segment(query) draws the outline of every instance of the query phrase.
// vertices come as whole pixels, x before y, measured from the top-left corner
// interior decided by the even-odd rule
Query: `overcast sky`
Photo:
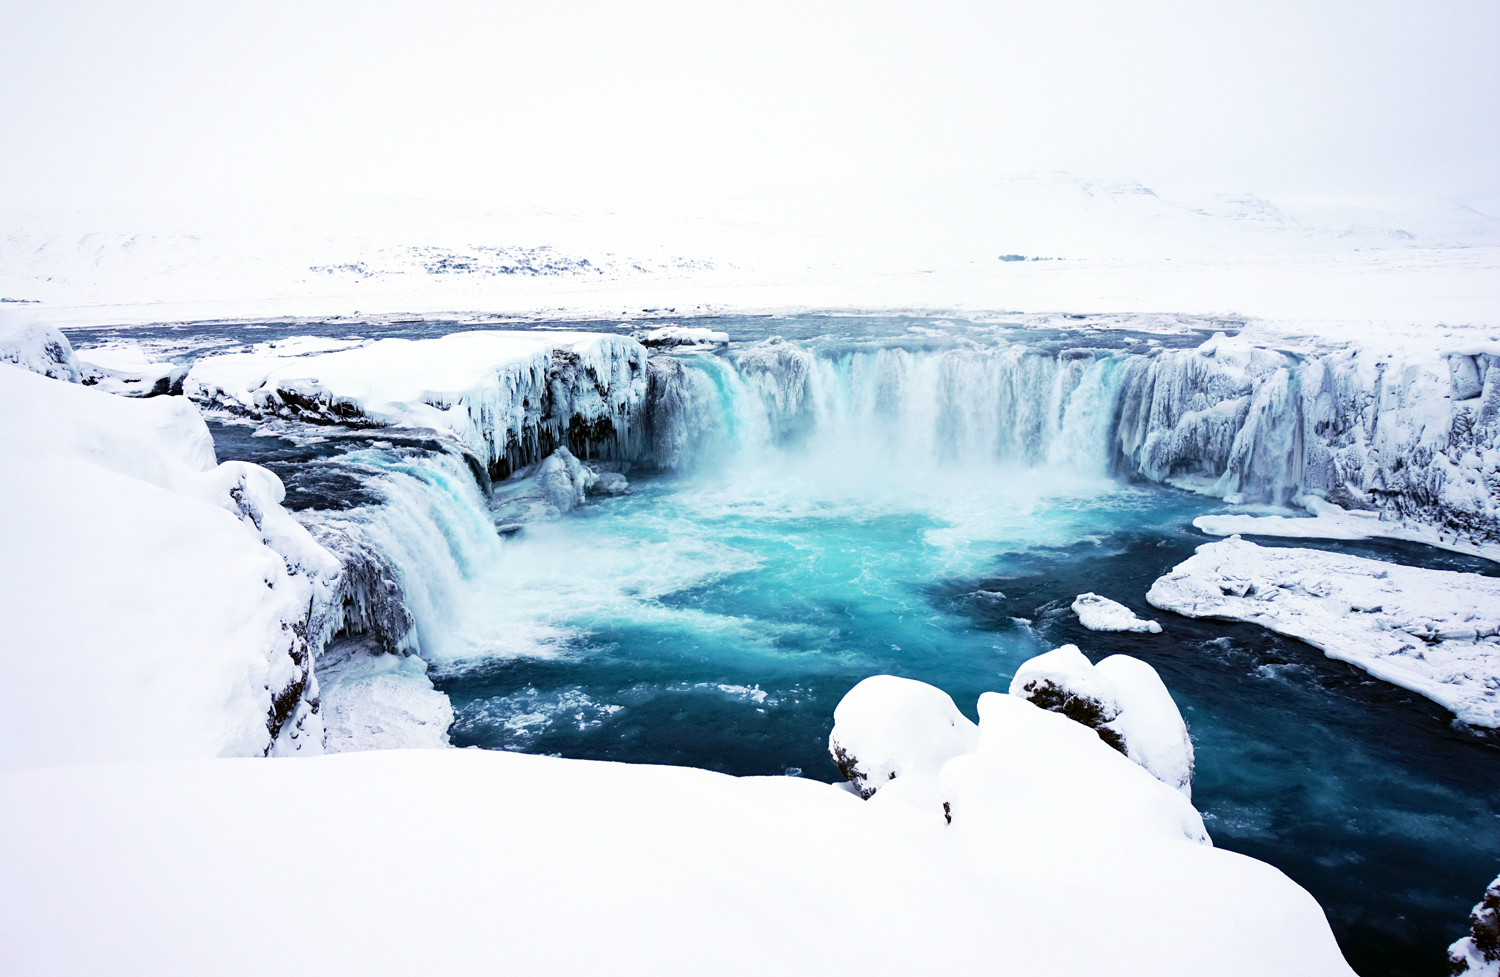
[[[1059,167],[1093,178],[1132,178],[1171,192],[1252,190],[1283,197],[1500,199],[1500,4],[1497,0],[1173,2],[895,3],[805,0],[799,3],[630,2],[456,3],[0,0],[0,205],[157,201],[183,197],[347,193],[505,200],[586,187],[604,196],[646,183],[668,187],[742,181],[883,184]]]

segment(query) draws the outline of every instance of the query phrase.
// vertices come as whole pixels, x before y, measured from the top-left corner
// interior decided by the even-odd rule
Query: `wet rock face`
[[[1021,686],[1020,695],[1041,708],[1061,714],[1096,731],[1104,742],[1121,753],[1128,756],[1125,740],[1118,732],[1108,725],[1118,717],[1118,709],[1097,699],[1074,692],[1047,679],[1034,679]]]
[[[1482,901],[1474,907],[1470,916],[1471,935],[1454,943],[1449,950],[1450,975],[1500,973],[1500,931],[1500,877],[1487,888]]]

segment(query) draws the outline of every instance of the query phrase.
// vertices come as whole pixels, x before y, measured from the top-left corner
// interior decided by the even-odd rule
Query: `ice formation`
[[[0,591],[13,597],[0,617],[0,653],[7,661],[8,680],[0,685],[0,736],[6,743],[4,766],[319,750],[323,740],[312,657],[335,625],[331,602],[339,565],[279,504],[283,486],[268,470],[241,462],[216,463],[209,431],[192,403],[180,398],[130,400],[0,365],[0,453],[13,476],[0,481],[0,510],[13,515],[3,536]]]
[[[1306,642],[1385,681],[1408,688],[1443,705],[1464,722],[1495,728],[1500,722],[1500,579],[1474,574],[1416,568],[1317,550],[1259,546],[1236,537],[1199,546],[1196,554],[1153,583],[1146,599],[1154,606],[1192,617],[1215,617],[1248,621]]]
[[[1473,907],[1470,918],[1470,934],[1449,946],[1449,974],[1473,977],[1500,977],[1500,878],[1497,878],[1486,890],[1481,901]]]
[[[1161,633],[1161,627],[1156,621],[1141,619],[1128,608],[1117,602],[1093,593],[1078,595],[1071,607],[1083,626],[1094,631],[1138,632]]]
[[[1057,712],[1097,732],[1100,739],[1149,771],[1153,776],[1190,799],[1195,757],[1185,722],[1164,683],[1149,664],[1127,655],[1112,655],[1093,665],[1075,645],[1066,645],[1023,663],[1014,676],[1008,691],[1050,711]]]
[[[1304,517],[1274,514],[1223,513],[1197,517],[1193,521],[1194,526],[1205,533],[1215,536],[1250,535],[1285,538],[1352,540],[1380,538],[1408,541],[1500,561],[1500,542],[1485,542],[1467,538],[1440,525],[1428,525],[1398,516],[1392,517],[1383,512],[1346,510],[1316,497],[1297,497],[1292,502],[1301,506],[1310,514]]]
[[[242,352],[202,357],[192,365],[183,387],[196,400],[252,416],[284,416],[312,422],[372,426],[395,425],[447,432],[475,454],[496,478],[538,461],[564,445],[580,456],[629,453],[630,422],[646,392],[646,353],[636,340],[614,335],[558,332],[475,331],[420,340],[386,339],[327,350],[328,342],[294,340]]]

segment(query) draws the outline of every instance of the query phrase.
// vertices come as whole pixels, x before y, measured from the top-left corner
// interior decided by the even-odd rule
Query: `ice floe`
[[[1070,606],[1083,626],[1093,631],[1141,632],[1160,633],[1161,628],[1158,622],[1140,618],[1122,604],[1093,593],[1086,593],[1078,596]]]
[[[1192,617],[1217,617],[1251,622],[1306,642],[1381,679],[1409,689],[1438,702],[1465,722],[1494,728],[1500,723],[1500,579],[1466,573],[1416,568],[1317,550],[1260,546],[1236,537],[1200,546],[1194,555],[1154,582],[1146,598],[1153,606]]]
[[[1412,542],[1500,561],[1500,543],[1479,541],[1444,527],[1426,524],[1376,511],[1348,510],[1314,497],[1301,497],[1294,500],[1309,512],[1308,516],[1290,516],[1275,514],[1221,513],[1197,517],[1192,521],[1195,527],[1212,536],[1255,535],[1271,537],[1338,540],[1391,539]]]

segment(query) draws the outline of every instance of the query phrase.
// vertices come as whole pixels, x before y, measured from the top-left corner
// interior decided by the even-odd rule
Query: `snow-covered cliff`
[[[242,462],[217,463],[210,434],[196,407],[182,398],[127,399],[0,364],[0,457],[9,476],[0,480],[0,552],[0,654],[8,677],[0,686],[0,730],[6,767],[148,758],[321,752],[323,735],[312,658],[338,622],[333,599],[340,566],[280,505],[284,487],[269,470]]]
[[[452,435],[497,477],[544,458],[561,445],[581,456],[630,453],[631,424],[646,394],[645,349],[633,339],[616,335],[556,332],[479,331],[454,333],[426,340],[387,339],[371,342],[302,338],[267,344],[246,352],[203,357],[192,365],[183,387],[194,400],[253,416],[277,416],[366,427],[392,425],[430,429]]]

